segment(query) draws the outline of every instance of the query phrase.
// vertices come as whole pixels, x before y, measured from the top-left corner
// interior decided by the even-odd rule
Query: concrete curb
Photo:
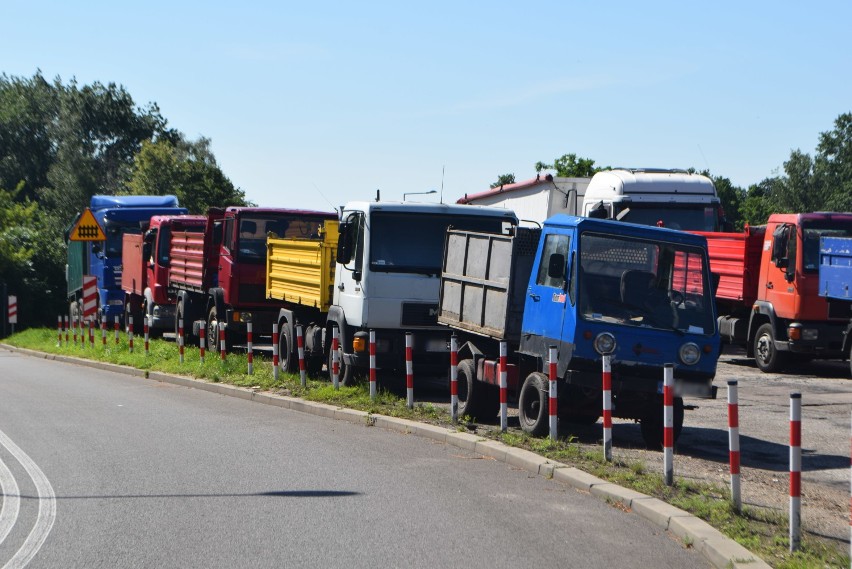
[[[722,569],[762,569],[771,567],[758,557],[702,520],[658,499],[604,480],[571,466],[550,460],[526,450],[507,446],[500,442],[438,426],[302,400],[297,398],[257,392],[251,389],[129,367],[74,357],[44,353],[0,343],[0,347],[7,350],[45,359],[74,364],[197,389],[357,424],[380,427],[398,432],[427,438],[481,454],[506,463],[512,466],[568,485],[610,503],[618,503],[657,526],[671,533],[698,551],[715,567]]]

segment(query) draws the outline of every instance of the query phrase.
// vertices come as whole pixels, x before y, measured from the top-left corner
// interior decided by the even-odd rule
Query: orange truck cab
[[[777,372],[793,361],[800,362],[815,358],[831,359],[848,357],[843,345],[848,319],[830,316],[826,299],[819,294],[820,238],[825,237],[852,237],[852,214],[818,212],[802,214],[772,214],[765,226],[749,227],[742,233],[700,233],[707,237],[712,272],[719,276],[716,296],[720,333],[723,341],[743,346],[763,372]]]

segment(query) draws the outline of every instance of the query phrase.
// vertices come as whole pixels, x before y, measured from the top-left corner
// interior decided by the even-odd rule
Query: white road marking
[[[11,531],[18,518],[20,507],[20,490],[12,472],[5,463],[0,460],[0,489],[2,489],[3,499],[2,509],[0,509],[0,544],[3,543]]]
[[[38,515],[32,530],[16,554],[4,565],[3,569],[23,569],[35,557],[47,538],[54,524],[56,516],[56,498],[52,487],[48,479],[34,461],[4,433],[0,430],[0,443],[19,461],[35,484],[39,499]]]

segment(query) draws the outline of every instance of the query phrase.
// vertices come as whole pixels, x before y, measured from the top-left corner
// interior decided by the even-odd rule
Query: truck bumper
[[[415,372],[427,374],[441,373],[446,374],[449,367],[449,335],[444,331],[417,331],[412,333],[412,359]],[[376,330],[376,369],[405,369],[405,332],[398,330]],[[367,332],[360,331],[355,334],[355,338],[363,338],[365,350],[348,352],[353,347],[348,345],[344,351],[344,363],[359,369],[369,369],[369,336]]]
[[[611,376],[613,394],[630,393],[663,394],[663,368],[658,368],[634,370],[629,367],[621,368],[614,364]],[[713,378],[701,373],[680,373],[676,371],[674,379],[674,393],[676,397],[690,397],[716,399],[717,389],[713,384]],[[602,372],[568,370],[567,383],[583,388],[592,388],[600,390],[602,386]]]

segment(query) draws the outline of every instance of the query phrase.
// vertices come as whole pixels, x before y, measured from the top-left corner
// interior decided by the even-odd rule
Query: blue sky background
[[[379,187],[384,199],[401,199],[404,192],[440,190],[444,168],[444,202],[484,189],[502,173],[514,173],[518,181],[534,177],[534,164],[572,152],[595,160],[598,165],[708,168],[744,187],[777,173],[794,148],[813,153],[820,132],[830,130],[837,115],[852,111],[852,2],[475,2],[166,2],[124,3],[92,1],[82,3],[0,0],[0,72],[29,78],[39,68],[47,78],[123,84],[140,105],[155,101],[170,124],[192,138],[208,136],[223,171],[259,205],[327,209],[353,199],[371,199]]]

